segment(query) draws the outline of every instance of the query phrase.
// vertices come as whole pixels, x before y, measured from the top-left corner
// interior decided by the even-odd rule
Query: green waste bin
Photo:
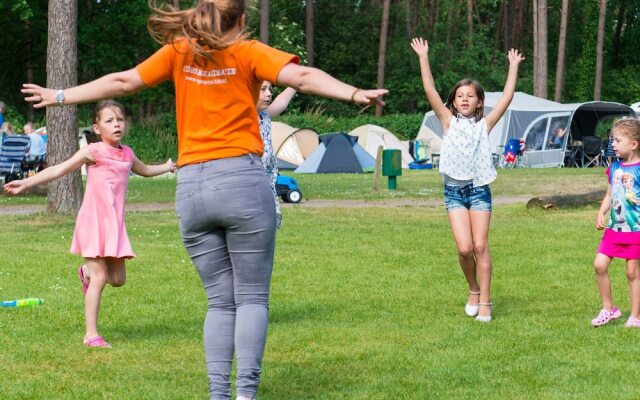
[[[382,175],[388,177],[388,189],[395,190],[397,186],[396,177],[402,175],[401,150],[395,149],[387,149],[383,150],[382,161]]]

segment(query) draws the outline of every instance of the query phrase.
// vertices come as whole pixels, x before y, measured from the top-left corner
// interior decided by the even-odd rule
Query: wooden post
[[[382,158],[383,150],[383,146],[379,146],[377,152],[376,160],[373,179],[372,190],[374,192],[378,191],[378,182],[380,177],[381,171]]]

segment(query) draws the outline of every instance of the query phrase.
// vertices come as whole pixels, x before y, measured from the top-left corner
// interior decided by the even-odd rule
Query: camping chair
[[[6,135],[0,147],[0,176],[4,177],[5,183],[18,179],[22,179],[27,171],[24,164],[26,151],[28,148],[30,141],[28,136],[22,135]]]
[[[586,168],[590,166],[600,166],[600,164],[602,153],[602,140],[595,136],[583,136],[582,163],[582,167]]]

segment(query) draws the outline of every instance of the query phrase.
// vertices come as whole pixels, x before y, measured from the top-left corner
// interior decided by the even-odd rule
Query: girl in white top
[[[484,91],[476,81],[466,79],[457,83],[452,90],[445,105],[438,94],[430,68],[428,56],[428,42],[421,38],[414,38],[410,45],[419,57],[423,84],[427,99],[439,120],[445,133],[440,156],[440,171],[444,180],[445,203],[451,228],[458,251],[458,258],[469,287],[469,296],[465,309],[466,315],[473,316],[479,321],[490,322],[492,309],[490,290],[492,267],[492,262],[488,246],[488,237],[491,214],[491,193],[488,185],[496,178],[496,173],[492,160],[492,154],[488,141],[488,134],[503,115],[513,98],[519,65],[524,59],[517,50],[512,49],[508,52],[509,70],[502,97],[490,113],[484,118]]]

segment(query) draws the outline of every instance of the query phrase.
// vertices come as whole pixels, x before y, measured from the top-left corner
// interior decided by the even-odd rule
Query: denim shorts
[[[473,187],[472,183],[464,186],[460,186],[444,185],[444,200],[447,213],[448,212],[459,208],[463,208],[474,211],[492,211],[492,199],[489,185],[485,185],[477,187]]]

